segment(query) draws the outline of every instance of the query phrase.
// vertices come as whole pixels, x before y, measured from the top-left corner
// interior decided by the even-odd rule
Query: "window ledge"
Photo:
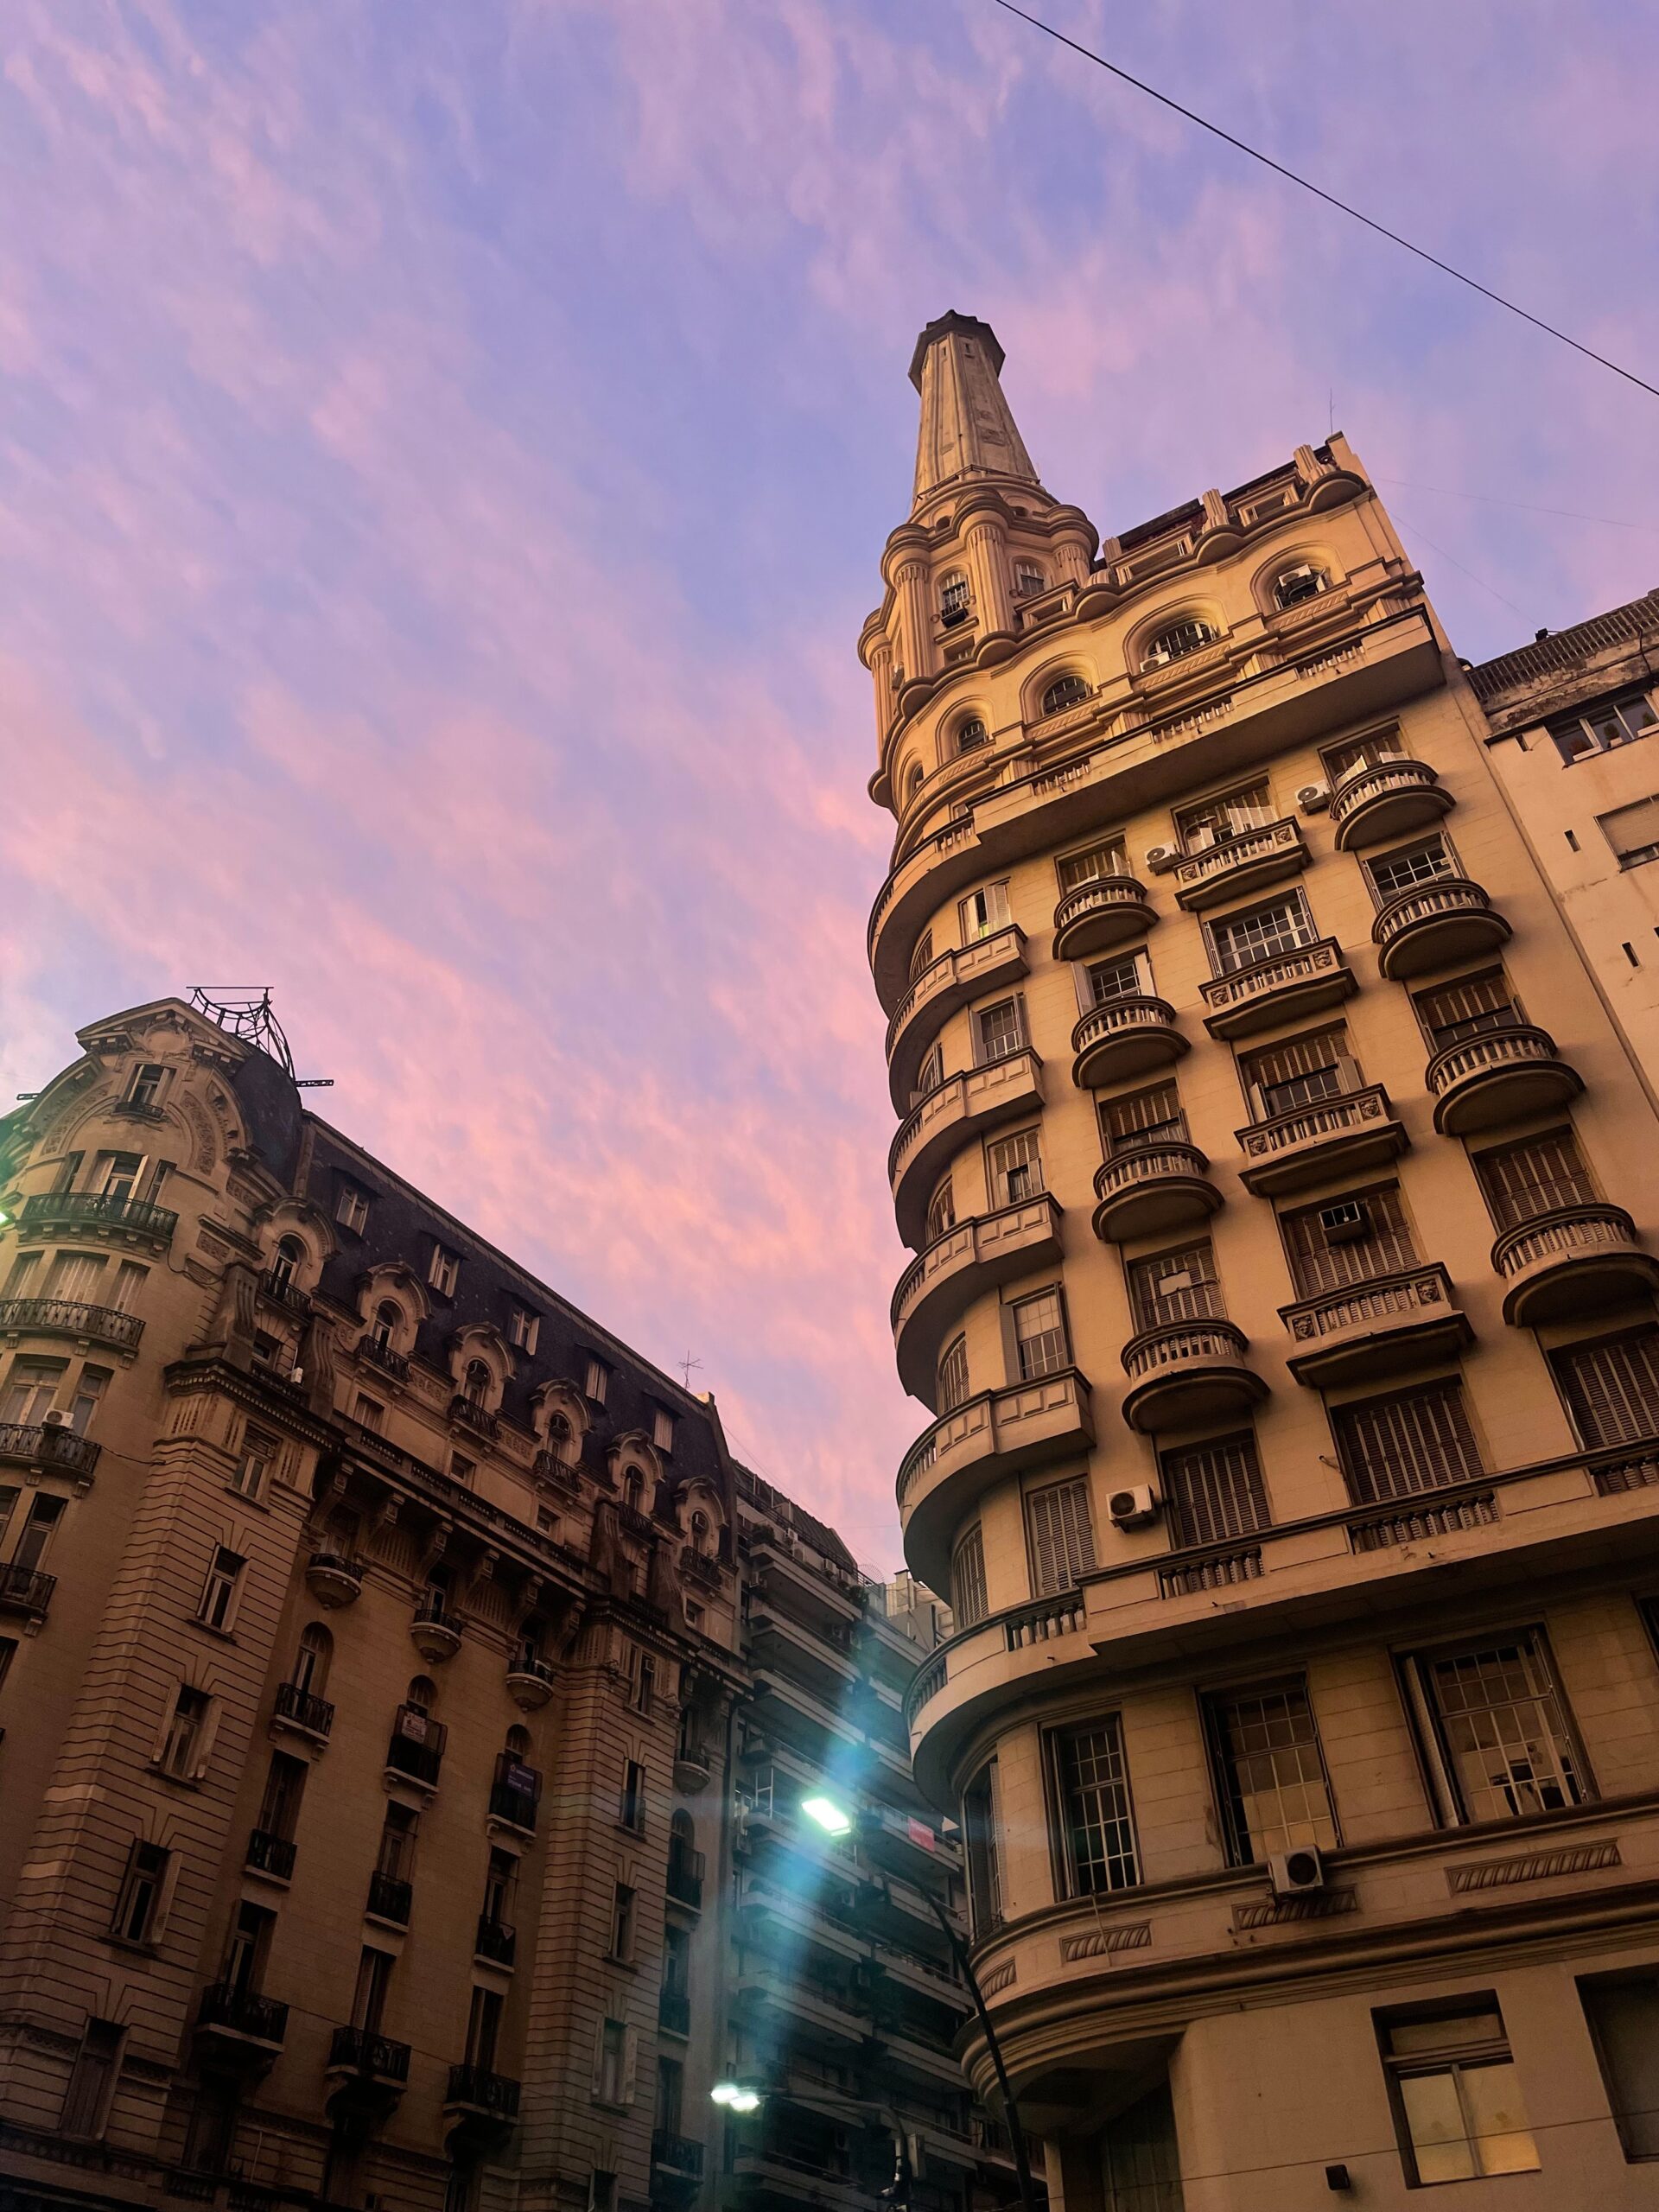
[[[111,1947],[137,1957],[153,1958],[160,1955],[160,1936],[143,1940],[130,1939],[112,1931],[106,1931],[104,1939]]]
[[[157,1778],[175,1787],[193,1791],[200,1791],[206,1776],[201,1774],[186,1776],[175,1774],[166,1768],[158,1759],[152,1758],[145,1762],[147,1770]]]

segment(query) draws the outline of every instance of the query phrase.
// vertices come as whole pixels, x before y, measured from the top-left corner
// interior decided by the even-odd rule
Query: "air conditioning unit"
[[[70,1415],[65,1411],[54,1409],[48,1412],[42,1416],[42,1425],[48,1427],[61,1428],[70,1427]]]
[[[1128,1529],[1144,1525],[1156,1518],[1160,1503],[1149,1485],[1137,1485],[1112,1491],[1109,1496],[1108,1505],[1109,1516],[1115,1526]]]
[[[1299,789],[1296,795],[1298,806],[1306,813],[1322,812],[1330,804],[1331,793],[1328,785],[1322,784],[1313,784]]]
[[[1325,1886],[1325,1871],[1322,1854],[1316,1847],[1297,1847],[1273,1856],[1268,1862],[1271,1889],[1275,1897],[1294,1897],[1320,1891]]]
[[[1146,856],[1149,867],[1157,868],[1171,861],[1174,856],[1170,848],[1161,845],[1157,845],[1148,849]]]
[[[1357,1199],[1334,1203],[1319,1210],[1318,1218],[1320,1230],[1329,1243],[1344,1243],[1363,1238],[1370,1233],[1372,1224],[1369,1209],[1364,1201]]]

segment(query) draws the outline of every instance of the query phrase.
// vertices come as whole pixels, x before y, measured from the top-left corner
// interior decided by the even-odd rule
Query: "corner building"
[[[1361,465],[1340,436],[1104,542],[1039,482],[1001,389],[1001,350],[986,325],[952,313],[924,331],[912,366],[922,415],[913,509],[886,547],[883,602],[862,631],[880,744],[871,796],[896,818],[893,863],[869,924],[898,1126],[888,1165],[908,1265],[892,1300],[899,1371],[931,1417],[897,1476],[909,1567],[950,1601],[956,1627],[907,1698],[918,1782],[963,1826],[979,1970],[1020,2103],[1070,2212],[1283,2212],[1339,2198],[1402,2208],[1452,2182],[1470,2207],[1632,2207],[1659,2202],[1659,1369],[1655,1112],[1623,1036],[1493,774],[1485,715]],[[988,2054],[970,2024],[963,2045],[975,2086],[991,2090]]]

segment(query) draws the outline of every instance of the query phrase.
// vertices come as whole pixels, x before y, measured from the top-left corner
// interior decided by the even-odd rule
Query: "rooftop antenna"
[[[228,1033],[249,1042],[274,1060],[300,1088],[334,1087],[333,1078],[300,1078],[296,1076],[290,1047],[272,1005],[270,986],[192,986],[188,1002]]]
[[[688,1349],[687,1354],[677,1363],[682,1367],[684,1386],[689,1393],[690,1371],[694,1369],[702,1369],[702,1362],[692,1357]]]

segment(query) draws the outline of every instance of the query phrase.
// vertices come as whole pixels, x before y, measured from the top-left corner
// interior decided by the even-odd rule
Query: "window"
[[[210,1701],[205,1692],[187,1685],[178,1688],[156,1762],[163,1773],[176,1780],[196,1781],[203,1769],[202,1760]]]
[[[944,1080],[942,1043],[936,1043],[928,1052],[918,1069],[910,1103],[912,1107],[940,1087]]]
[[[481,1408],[486,1407],[493,1393],[493,1379],[489,1366],[482,1359],[474,1359],[467,1362],[463,1373],[461,1395],[468,1403]]]
[[[1457,871],[1444,839],[1437,835],[1363,863],[1376,902],[1381,905],[1432,881],[1456,875]]]
[[[605,1363],[595,1357],[589,1356],[587,1362],[584,1389],[586,1396],[595,1404],[602,1406],[606,1402],[610,1372]]]
[[[1407,1679],[1443,1822],[1452,1825],[1563,1809],[1592,1796],[1540,1630],[1529,1630],[1406,1661]]]
[[[1502,1230],[1556,1210],[1592,1203],[1597,1195],[1570,1126],[1472,1155],[1474,1171],[1496,1226]]]
[[[906,802],[913,802],[921,791],[925,779],[925,770],[920,761],[911,765],[906,781],[905,787]]]
[[[664,1408],[658,1408],[653,1410],[652,1438],[654,1447],[665,1455],[672,1453],[677,1421],[674,1414]]]
[[[17,1485],[0,1485],[0,1544],[3,1543],[6,1532],[21,1492]]]
[[[1190,855],[1206,850],[1218,842],[1225,842],[1272,821],[1268,785],[1265,779],[1230,793],[1179,811],[1174,818],[1182,850]]]
[[[1303,1683],[1288,1681],[1207,1697],[1203,1707],[1230,1864],[1243,1866],[1266,1860],[1280,1852],[1308,1846],[1333,1849],[1338,1839],[1317,1730]]]
[[[1593,1448],[1646,1440],[1659,1434],[1659,1328],[1651,1325],[1609,1338],[1556,1351],[1550,1357],[1583,1443]]]
[[[1332,1413],[1332,1425],[1344,1471],[1356,1503],[1383,1503],[1481,1476],[1484,1470],[1459,1382],[1449,1380],[1368,1401],[1339,1406]]]
[[[1360,1071],[1351,1054],[1345,1026],[1341,1025],[1251,1054],[1241,1062],[1241,1072],[1254,1119],[1261,1122],[1298,1110],[1317,1101],[1348,1094],[1363,1087]]]
[[[1218,977],[1231,975],[1256,963],[1316,943],[1319,935],[1303,893],[1294,890],[1251,909],[1219,918],[1207,925],[1213,970]]]
[[[1014,565],[1014,595],[1017,600],[1039,594],[1046,588],[1045,570],[1038,564],[1029,560],[1017,559]]]
[[[1311,563],[1302,563],[1282,571],[1274,582],[1274,594],[1279,607],[1283,610],[1302,603],[1325,593],[1328,588],[1328,580],[1324,571]]]
[[[280,1752],[273,1753],[259,1807],[257,1827],[264,1834],[286,1841],[293,1839],[305,1783],[309,1772],[309,1762]]]
[[[267,1272],[267,1282],[272,1293],[279,1297],[294,1287],[298,1271],[304,1263],[306,1256],[305,1247],[297,1237],[289,1236],[282,1238],[278,1243]]]
[[[353,1409],[353,1418],[360,1427],[374,1434],[381,1433],[384,1428],[385,1408],[383,1403],[363,1393],[358,1393],[355,1396]]]
[[[935,956],[932,931],[931,927],[922,932],[912,952],[908,972],[908,981],[913,984],[933,963]]]
[[[1538,2170],[1540,2161],[1527,2121],[1517,2075],[1495,1999],[1484,1999],[1431,2018],[1379,2019],[1379,2031],[1407,2180],[1421,2186],[1490,2175]]]
[[[168,1071],[159,1064],[143,1064],[135,1067],[129,1083],[124,1103],[143,1110],[151,1110],[158,1107],[167,1084]]]
[[[16,1638],[0,1637],[0,1688],[3,1688],[18,1647]],[[0,1533],[3,1533],[3,1522],[0,1519]]]
[[[648,1716],[654,1708],[657,1683],[657,1662],[654,1656],[636,1645],[630,1647],[630,1672],[632,1686],[632,1703],[635,1710]]]
[[[986,1155],[988,1185],[993,1209],[1020,1204],[1042,1192],[1046,1186],[1036,1128],[1014,1133],[987,1146]]]
[[[129,1313],[135,1310],[138,1294],[149,1274],[149,1268],[131,1261],[123,1261],[118,1265],[113,1284],[109,1288],[109,1301],[116,1312]]]
[[[1321,754],[1328,777],[1333,785],[1340,784],[1357,773],[1405,757],[1398,730],[1390,729],[1375,733],[1327,749]]]
[[[97,1302],[108,1263],[105,1256],[60,1251],[54,1257],[41,1290],[44,1296],[70,1302]],[[30,1255],[38,1261],[39,1255]]]
[[[1087,884],[1128,874],[1124,843],[1120,837],[1102,842],[1060,857],[1057,863],[1058,883],[1063,894]]]
[[[957,1546],[952,1558],[950,1578],[950,1604],[957,1630],[970,1628],[984,1618],[988,1609],[982,1531],[976,1522]]]
[[[1135,1262],[1128,1271],[1132,1308],[1137,1328],[1145,1331],[1181,1322],[1224,1317],[1224,1309],[1216,1274],[1213,1249],[1207,1239],[1171,1252]]]
[[[632,2038],[626,2022],[607,2018],[600,2023],[593,2094],[597,2102],[617,2107],[626,2106],[632,2100],[632,2068],[629,2063]]]
[[[475,1986],[472,1992],[466,2047],[467,2063],[484,2072],[494,2072],[505,2002],[500,1993],[494,1990]]]
[[[59,2123],[61,2134],[82,2139],[94,2139],[103,2135],[119,2069],[126,2029],[114,2022],[89,2017],[71,2069]]]
[[[974,1777],[963,1791],[961,1808],[969,1904],[974,1934],[982,1938],[1000,1924],[1002,1914],[996,1826],[995,1789],[996,1763],[994,1758]]]
[[[1305,1299],[1343,1286],[1414,1268],[1419,1261],[1406,1220],[1398,1186],[1388,1186],[1310,1207],[1281,1217],[1281,1224],[1297,1296]]]
[[[245,1431],[242,1445],[229,1486],[240,1495],[256,1500],[262,1498],[269,1477],[278,1459],[280,1449],[279,1440],[251,1427]]]
[[[1162,1487],[1170,1519],[1173,1542],[1177,1548],[1228,1541],[1250,1535],[1270,1525],[1270,1514],[1253,1436],[1247,1433],[1199,1446],[1164,1452],[1160,1457]]]
[[[448,1471],[451,1479],[467,1487],[472,1487],[476,1472],[476,1461],[455,1451],[451,1454]]]
[[[645,1777],[643,1764],[630,1760],[626,1766],[618,1819],[622,1827],[637,1833],[644,1830],[645,1809]]]
[[[40,1567],[65,1510],[65,1500],[54,1496],[35,1494],[13,1553],[12,1564],[21,1571],[32,1572]]]
[[[1655,728],[1657,719],[1646,693],[1637,689],[1577,712],[1554,719],[1546,726],[1565,765],[1615,748],[1645,734]]]
[[[1102,2212],[1182,2212],[1185,2205],[1171,2093],[1166,2082],[1159,2084],[1109,2123],[1101,2138],[1103,2198]]]
[[[65,1192],[74,1188],[85,1156],[83,1153],[77,1151],[63,1154],[53,1184],[53,1191],[58,1192]]]
[[[430,1287],[441,1297],[453,1299],[457,1289],[460,1262],[459,1255],[435,1241],[429,1262],[428,1281]]]
[[[111,1923],[112,1932],[118,1938],[134,1944],[153,1942],[159,1929],[164,1888],[172,1853],[156,1844],[136,1840],[130,1847]]]
[[[419,1815],[411,1808],[395,1803],[387,1805],[379,1841],[375,1872],[390,1882],[406,1883],[413,1878]]]
[[[490,1925],[499,1926],[506,1923],[511,1910],[512,1893],[518,1864],[514,1854],[498,1848],[490,1851],[481,1917]]]
[[[1077,1477],[1029,1493],[1025,1501],[1027,1542],[1032,1586],[1035,1596],[1058,1594],[1074,1587],[1079,1576],[1096,1565],[1086,1477]]]
[[[1046,687],[1041,697],[1041,713],[1045,716],[1062,712],[1084,702],[1090,696],[1090,686],[1081,675],[1071,673],[1059,677]]]
[[[118,1205],[135,1197],[144,1162],[140,1154],[122,1152],[101,1154],[99,1160],[103,1171],[99,1187],[102,1197]]]
[[[509,1318],[509,1338],[512,1344],[529,1356],[534,1356],[539,1332],[539,1316],[525,1307],[515,1304],[511,1309]]]
[[[1024,1048],[1026,1042],[1023,1000],[1016,995],[977,1010],[975,1019],[976,1065],[982,1065],[995,1062]]]
[[[956,749],[958,756],[984,747],[989,744],[989,734],[984,720],[970,716],[958,726],[956,734]]]
[[[1155,668],[1200,650],[1217,641],[1219,634],[1205,619],[1191,617],[1172,625],[1155,636],[1142,658],[1143,668]]]
[[[360,1953],[359,1970],[353,1993],[351,2024],[372,2037],[380,2034],[395,1955],[365,1945]]]
[[[1134,1094],[1103,1103],[1100,1109],[1103,1145],[1109,1157],[1143,1145],[1187,1141],[1187,1128],[1176,1084],[1169,1081]]]
[[[948,1232],[956,1225],[952,1179],[948,1173],[939,1184],[931,1198],[926,1217],[925,1236],[929,1243]]]
[[[1651,796],[1598,817],[1598,823],[1624,869],[1659,858],[1659,796]]]
[[[937,1372],[936,1401],[939,1414],[943,1417],[957,1409],[969,1395],[970,1390],[965,1336],[959,1335],[948,1344],[940,1355]]]
[[[361,1236],[366,1229],[370,1209],[368,1196],[356,1185],[342,1179],[339,1186],[334,1220],[353,1234]]]
[[[245,1564],[244,1558],[224,1547],[215,1548],[199,1602],[197,1621],[213,1630],[227,1633],[233,1620],[241,1579]]]
[[[371,1341],[378,1351],[384,1353],[396,1350],[395,1340],[402,1324],[403,1316],[400,1308],[393,1301],[383,1300],[377,1306],[370,1332]]]
[[[67,1366],[65,1362],[18,1357],[11,1363],[4,1400],[0,1400],[0,1423],[38,1425],[52,1408]]]
[[[632,1886],[619,1882],[614,1888],[609,1943],[609,1956],[619,1961],[632,1964],[633,1958],[636,1893]]]
[[[113,1376],[110,1370],[86,1364],[82,1367],[73,1391],[68,1409],[70,1427],[78,1434],[85,1434],[89,1428],[94,1414]]]
[[[1147,953],[1139,950],[1088,963],[1084,971],[1085,988],[1084,995],[1084,1008],[1150,992],[1152,978]]]
[[[960,901],[958,907],[962,943],[964,947],[996,933],[1009,925],[1010,915],[1007,880],[983,887]]]
[[[35,1279],[44,1255],[39,1251],[18,1253],[14,1260],[5,1283],[4,1295],[9,1298],[34,1295],[36,1288]],[[54,1262],[54,1271],[65,1255],[60,1255]]]
[[[683,2066],[679,2061],[664,2057],[658,2059],[656,2111],[656,2126],[671,2135],[679,2135],[683,2123]]]
[[[224,1979],[240,1994],[256,1993],[260,1989],[276,1916],[272,1911],[246,1902],[239,1904],[230,1933]]]
[[[1418,995],[1414,1001],[1421,1024],[1436,1052],[1442,1051],[1476,1034],[1520,1024],[1524,1018],[1500,969],[1463,979]]]
[[[302,1631],[296,1651],[292,1679],[295,1688],[302,1694],[321,1695],[326,1688],[334,1642],[330,1631],[321,1623],[311,1623]]]
[[[1088,1895],[1134,1885],[1140,1878],[1119,1720],[1114,1714],[1086,1727],[1065,1731],[1051,1738],[1060,1818],[1061,1861],[1065,1895]]]
[[[617,2176],[613,2172],[594,2168],[591,2171],[588,2200],[588,2212],[616,2212],[617,2200]]]
[[[1625,2158],[1629,2160],[1659,2158],[1659,1978],[1650,1974],[1637,1976],[1606,1976],[1580,1980],[1579,1989]]]
[[[1070,1364],[1070,1353],[1059,1290],[1052,1288],[1018,1301],[1009,1308],[1018,1376],[1020,1381],[1032,1381],[1060,1370]]]
[[[959,621],[967,616],[970,605],[970,591],[968,579],[963,574],[953,572],[941,579],[940,590],[941,613],[946,621]]]

